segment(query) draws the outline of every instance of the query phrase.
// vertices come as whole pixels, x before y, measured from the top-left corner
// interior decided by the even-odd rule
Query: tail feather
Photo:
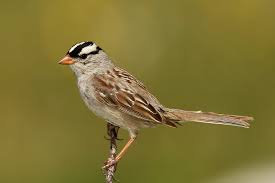
[[[205,123],[218,124],[236,126],[240,127],[249,128],[249,121],[253,121],[253,117],[245,116],[231,115],[223,114],[219,114],[211,112],[192,111],[188,111],[177,109],[168,109],[166,112],[165,116],[168,120],[171,124],[171,122],[188,121]]]

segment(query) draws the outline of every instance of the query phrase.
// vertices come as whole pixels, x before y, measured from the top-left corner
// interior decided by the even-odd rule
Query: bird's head
[[[59,60],[59,64],[68,65],[75,64],[77,63],[85,65],[92,61],[93,59],[91,58],[98,54],[102,49],[94,43],[90,41],[86,41],[88,42],[81,42],[76,44],[71,47],[64,58],[60,61]]]
[[[100,47],[95,44],[95,43],[91,41],[87,41],[85,42],[81,42],[76,44],[71,47],[67,53],[64,58],[59,61],[59,64],[68,65],[70,65],[73,70],[77,75],[80,73],[90,72],[90,71],[100,67],[100,66],[105,65],[110,65],[111,62],[107,56]]]

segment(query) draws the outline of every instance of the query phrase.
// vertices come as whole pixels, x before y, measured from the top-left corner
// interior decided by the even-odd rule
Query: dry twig
[[[104,165],[103,169],[105,177],[106,183],[113,183],[114,179],[114,172],[115,174],[117,164],[115,163],[114,163],[116,155],[116,148],[117,150],[116,140],[118,140],[117,136],[119,128],[119,127],[113,125],[109,123],[107,125],[107,133],[109,137],[110,143],[110,155],[106,163],[104,164],[108,164],[112,163],[114,164],[106,168]]]

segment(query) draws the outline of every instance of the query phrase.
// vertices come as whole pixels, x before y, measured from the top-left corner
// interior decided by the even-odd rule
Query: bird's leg
[[[129,140],[120,152],[116,157],[114,161],[111,161],[106,164],[103,168],[103,169],[107,169],[108,167],[113,166],[113,165],[118,163],[118,162],[123,156],[126,152],[127,150],[133,142],[134,142],[135,138],[130,138]]]
[[[135,138],[130,138],[129,140],[120,152],[116,157],[115,160],[117,162],[121,159],[128,149],[133,142],[134,142]]]

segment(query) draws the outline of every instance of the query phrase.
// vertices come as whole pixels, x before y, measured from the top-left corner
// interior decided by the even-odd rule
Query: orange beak
[[[66,55],[63,59],[58,62],[59,64],[66,65],[70,65],[75,63],[75,61],[73,61],[73,59],[68,55]]]

